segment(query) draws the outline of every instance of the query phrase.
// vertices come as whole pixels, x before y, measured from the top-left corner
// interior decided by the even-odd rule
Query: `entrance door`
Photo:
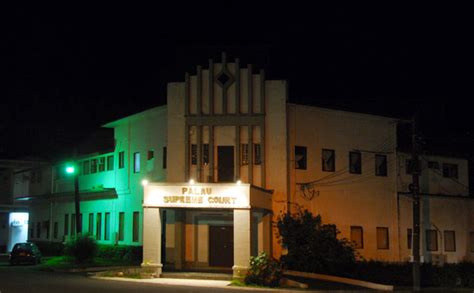
[[[209,226],[209,265],[219,267],[233,267],[233,226],[213,226]]]
[[[218,182],[230,182],[234,181],[234,146],[218,146]]]

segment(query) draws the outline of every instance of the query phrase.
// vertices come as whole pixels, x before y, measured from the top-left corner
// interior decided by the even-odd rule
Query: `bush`
[[[248,271],[244,281],[246,284],[250,284],[271,287],[275,287],[279,285],[283,272],[281,265],[278,261],[270,257],[264,252],[259,255],[254,257],[253,255],[250,259],[250,267]]]
[[[357,258],[357,255],[353,246],[347,239],[338,239],[336,235],[340,234],[335,225],[323,224],[320,215],[314,216],[307,209],[293,214],[287,213],[280,216],[277,224],[281,245],[287,248],[288,253],[281,258],[283,265],[288,269],[307,272],[332,274],[343,271],[352,270]]]
[[[98,256],[105,259],[122,260],[128,263],[133,264],[139,264],[142,262],[143,252],[143,246],[137,246],[115,245],[99,245],[98,252]]]
[[[76,263],[83,264],[83,263],[92,262],[98,251],[98,246],[95,239],[89,235],[81,235],[66,243],[65,248],[65,254],[74,258]]]

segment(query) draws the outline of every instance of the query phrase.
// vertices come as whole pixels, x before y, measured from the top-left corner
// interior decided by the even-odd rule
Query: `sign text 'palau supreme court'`
[[[154,183],[145,186],[144,202],[143,207],[150,207],[175,208],[228,208],[232,209],[241,208],[250,208],[249,198],[250,186],[247,184],[237,184],[233,183],[229,184],[196,184],[178,183],[174,184],[166,183]]]

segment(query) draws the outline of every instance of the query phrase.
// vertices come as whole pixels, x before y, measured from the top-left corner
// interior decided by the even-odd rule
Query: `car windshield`
[[[24,251],[30,251],[32,249],[32,245],[28,243],[19,243],[14,246],[13,251],[23,250]]]

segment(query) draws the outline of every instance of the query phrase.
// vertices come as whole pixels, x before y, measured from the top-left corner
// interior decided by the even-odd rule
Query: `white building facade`
[[[168,83],[167,104],[104,125],[114,129],[115,149],[109,153],[97,154],[76,159],[82,169],[79,178],[83,231],[92,233],[103,244],[143,245],[143,266],[156,269],[158,274],[167,269],[232,269],[236,277],[246,272],[250,256],[265,251],[277,257],[282,253],[274,224],[280,213],[304,208],[321,215],[324,222],[336,224],[341,236],[354,241],[357,249],[364,258],[387,261],[409,261],[411,253],[411,202],[406,183],[411,181],[405,169],[407,154],[397,153],[397,119],[293,104],[288,103],[286,81],[266,79],[263,69],[257,72],[251,65],[242,66],[238,59],[228,62],[224,54],[218,64],[211,60],[206,68],[198,66],[194,75],[186,74],[184,82]],[[456,262],[474,259],[474,199],[469,196],[467,162],[463,159],[429,157],[421,174],[422,210],[422,254],[425,261]],[[59,168],[48,173],[49,190],[34,193],[16,192],[16,196],[30,203],[31,240],[62,241],[73,233],[74,204],[72,198],[72,178],[54,175],[61,173]]]

